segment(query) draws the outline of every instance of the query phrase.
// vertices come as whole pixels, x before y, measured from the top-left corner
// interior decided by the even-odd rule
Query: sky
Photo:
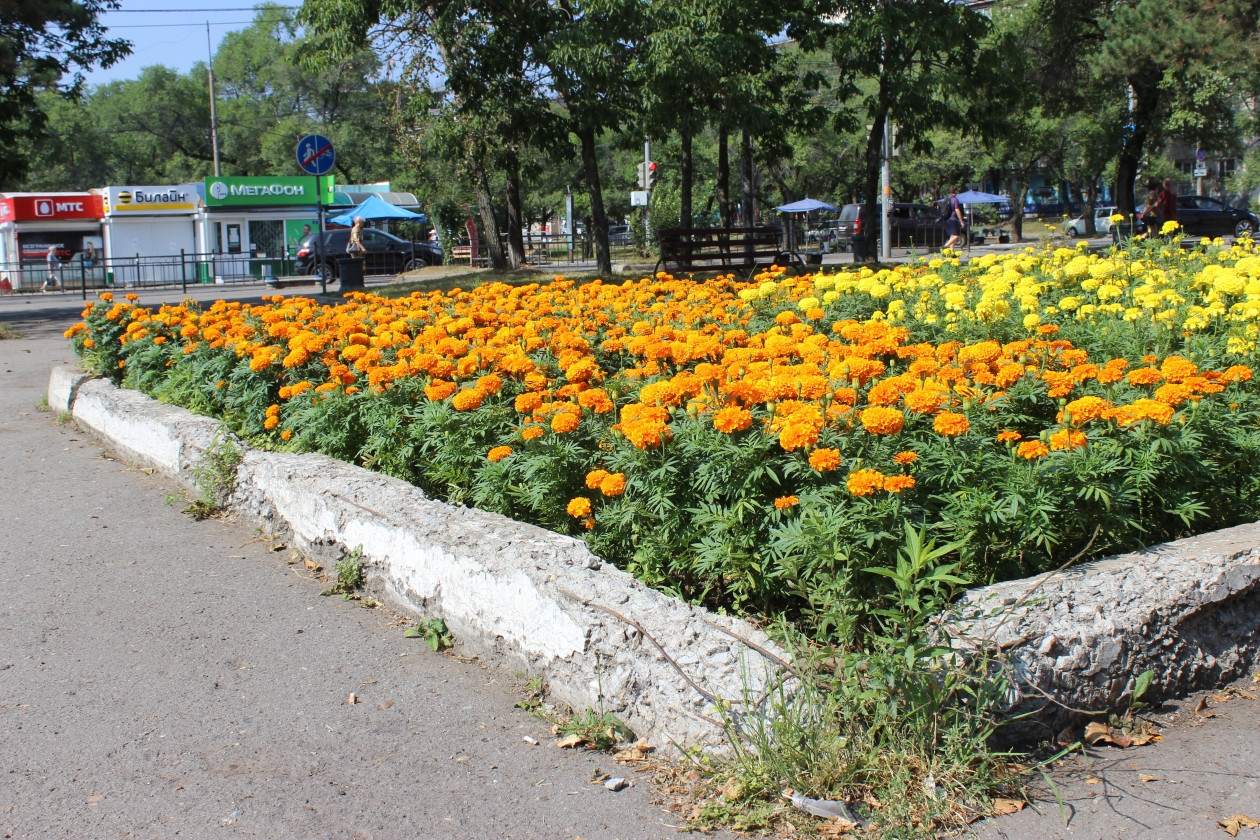
[[[215,47],[227,32],[246,28],[253,18],[252,3],[248,0],[123,0],[121,10],[104,12],[101,19],[109,29],[111,37],[123,38],[133,43],[132,55],[108,69],[96,69],[85,75],[89,84],[100,84],[115,80],[136,78],[144,67],[160,64],[185,72],[198,62],[205,62],[208,57],[206,22],[210,22],[210,38]],[[296,0],[276,0],[278,5],[300,6]]]

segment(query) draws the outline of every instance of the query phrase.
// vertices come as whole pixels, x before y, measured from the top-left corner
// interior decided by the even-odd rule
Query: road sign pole
[[[891,256],[890,229],[891,197],[891,168],[890,163],[891,141],[890,136],[891,122],[887,117],[884,126],[882,150],[881,182],[881,236],[880,259],[887,261]]]
[[[650,138],[645,138],[644,151],[644,186],[647,190],[648,194],[648,203],[644,208],[644,225],[645,245],[650,245],[651,240],[650,223],[651,173],[650,175],[651,155],[651,151]]]

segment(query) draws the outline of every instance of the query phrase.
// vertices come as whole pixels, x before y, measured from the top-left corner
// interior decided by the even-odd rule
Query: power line
[[[106,10],[102,14],[135,13],[147,14],[162,13],[173,13],[178,14],[193,13],[242,12],[252,12],[258,10],[255,8],[223,8],[219,9],[120,9]],[[280,6],[285,9],[297,10],[301,6]]]
[[[140,28],[167,28],[190,27],[204,27],[207,23],[206,21],[191,23],[157,24],[115,25],[106,24],[106,28],[110,30],[117,29]],[[247,21],[208,22],[212,26],[232,26],[259,23],[272,23],[291,22],[291,18],[277,18],[271,19],[264,18]]]

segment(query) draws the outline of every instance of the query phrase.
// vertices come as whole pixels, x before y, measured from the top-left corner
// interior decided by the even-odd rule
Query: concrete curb
[[[1155,674],[1147,700],[1184,696],[1192,691],[1214,688],[1245,675],[1260,650],[1260,523],[1233,527],[1086,564],[1058,575],[1017,580],[972,590],[961,600],[961,616],[953,629],[961,631],[963,647],[984,639],[1005,651],[1017,681],[1011,701],[1013,713],[1033,712],[1045,707],[1037,718],[1056,727],[1085,717],[1074,711],[1105,712],[1125,705],[1137,675],[1150,668]]]
[[[660,746],[719,745],[723,739],[712,698],[740,699],[746,687],[756,695],[764,691],[772,663],[757,647],[777,658],[784,655],[765,634],[745,622],[707,612],[648,588],[590,553],[583,542],[490,513],[436,502],[408,483],[320,455],[264,452],[234,441],[243,454],[226,506],[311,555],[333,561],[361,545],[369,590],[414,616],[443,618],[456,638],[456,650],[547,681],[553,700],[579,710],[599,707],[613,712],[637,734]],[[208,449],[227,434],[221,423],[96,379],[71,390],[73,418],[124,456],[193,486],[193,472]],[[49,386],[72,379],[73,369],[56,369]]]

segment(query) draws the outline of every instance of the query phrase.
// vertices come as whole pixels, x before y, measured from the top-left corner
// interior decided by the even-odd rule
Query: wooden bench
[[[741,228],[661,229],[658,234],[661,257],[656,266],[656,272],[691,271],[731,268],[752,273],[771,265],[793,266],[803,271],[804,265],[800,256],[781,250],[779,229],[771,225]]]

